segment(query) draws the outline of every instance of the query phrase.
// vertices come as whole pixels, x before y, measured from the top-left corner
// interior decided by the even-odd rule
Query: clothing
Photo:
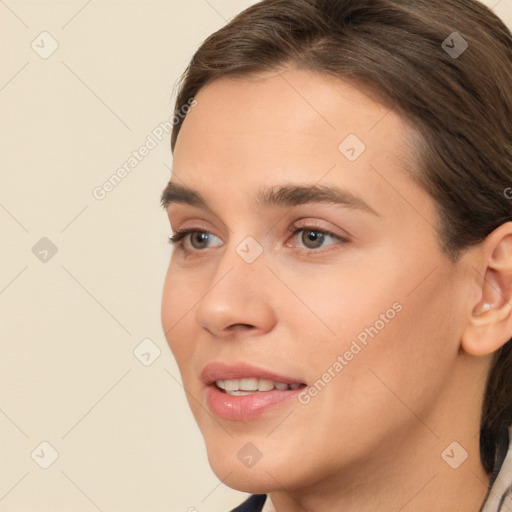
[[[265,503],[267,497],[264,493],[263,495],[252,495],[245,501],[240,505],[230,512],[261,512]]]
[[[485,501],[479,512],[512,512],[512,427],[511,427],[501,449],[498,453],[496,468],[491,477],[489,488]],[[245,502],[230,512],[263,512],[267,496],[265,494],[251,495]]]

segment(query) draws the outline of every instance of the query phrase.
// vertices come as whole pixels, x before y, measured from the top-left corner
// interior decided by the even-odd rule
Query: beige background
[[[209,469],[201,436],[188,409],[176,367],[160,327],[160,300],[163,281],[170,254],[168,222],[159,205],[159,194],[170,177],[171,158],[167,134],[160,142],[156,137],[160,124],[171,117],[173,86],[199,42],[254,0],[196,0],[148,1],[92,0],[44,1],[0,0],[1,34],[0,106],[2,115],[0,213],[3,255],[0,270],[1,332],[2,336],[0,418],[1,445],[0,512],[36,511],[113,512],[149,511],[224,512],[242,501],[245,495],[224,487]],[[93,196],[93,190],[106,182],[150,137],[158,143],[101,201]],[[512,0],[489,0],[485,2],[512,27]]]

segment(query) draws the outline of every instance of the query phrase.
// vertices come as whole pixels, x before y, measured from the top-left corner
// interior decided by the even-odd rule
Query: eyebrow
[[[360,197],[349,191],[343,190],[331,185],[306,185],[286,184],[262,189],[256,195],[256,203],[264,207],[293,207],[313,203],[323,203],[339,205],[349,208],[368,212],[380,216],[371,206]],[[164,208],[168,208],[172,203],[182,203],[212,211],[204,197],[198,192],[186,186],[170,181],[161,195],[161,203]]]

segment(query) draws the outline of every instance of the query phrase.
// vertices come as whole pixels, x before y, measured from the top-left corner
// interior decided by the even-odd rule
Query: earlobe
[[[468,323],[462,337],[462,347],[464,351],[472,355],[481,356],[492,354],[512,338],[512,221],[502,225],[492,232],[482,244],[482,257],[480,261],[480,268],[475,267],[475,271],[482,276],[479,301],[473,306]]]

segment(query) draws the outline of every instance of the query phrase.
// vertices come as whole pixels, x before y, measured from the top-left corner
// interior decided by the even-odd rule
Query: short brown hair
[[[506,197],[505,190],[512,185],[512,35],[502,21],[488,8],[474,0],[263,0],[242,12],[225,26],[207,38],[196,52],[181,79],[175,109],[176,114],[206,85],[221,77],[243,77],[255,73],[278,69],[289,64],[336,77],[374,92],[381,102],[412,123],[420,135],[416,148],[418,171],[413,177],[432,197],[437,206],[439,241],[447,256],[456,261],[465,249],[480,242],[497,227],[512,219],[512,201]],[[481,420],[480,443],[482,464],[489,474],[495,466],[497,441],[512,422],[512,341],[496,352],[488,379]],[[174,150],[183,119],[180,115],[171,135],[171,149]]]

